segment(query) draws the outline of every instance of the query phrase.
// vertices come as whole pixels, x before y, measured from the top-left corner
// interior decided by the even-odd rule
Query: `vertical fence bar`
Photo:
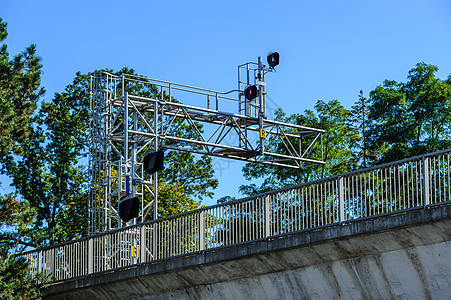
[[[146,256],[146,227],[145,225],[141,225],[140,228],[140,233],[139,258],[139,262],[142,263],[146,262],[147,261]]]
[[[269,195],[265,195],[267,196],[264,196],[264,237],[266,237],[270,236],[270,213],[269,204],[270,206],[269,198],[270,200]]]
[[[198,228],[199,232],[199,244],[198,248],[200,252],[201,251],[204,250],[205,238],[205,229],[204,216],[204,212],[203,210],[198,214],[199,218],[198,224],[199,224]]]
[[[344,216],[344,199],[343,178],[344,177],[340,176],[338,178],[338,195],[339,213],[339,224],[341,224],[345,221]]]
[[[151,239],[152,245],[151,244],[152,249],[153,259],[154,260],[158,259],[157,250],[157,222],[154,222],[152,225],[152,235]]]
[[[94,259],[93,246],[93,238],[88,238],[88,253],[87,257],[88,261],[88,271],[87,269],[88,274],[94,273],[93,272]]]
[[[444,190],[447,191],[447,198],[445,193],[445,197],[444,201],[446,201],[446,199],[450,199],[450,193],[451,189],[450,184],[450,167],[449,158],[449,154],[446,154],[447,160],[446,166],[447,172],[447,188]]]
[[[430,203],[429,186],[430,182],[429,177],[429,157],[425,157],[425,155],[424,154],[422,158],[423,164],[423,182],[422,180],[423,186],[423,207],[426,208]]]
[[[39,272],[43,272],[42,267],[42,251],[40,250],[38,251],[37,262],[37,267],[36,271]]]
[[[56,248],[52,248],[50,252],[51,252],[51,256],[50,273],[54,275],[58,278],[58,277],[55,271],[56,271]]]

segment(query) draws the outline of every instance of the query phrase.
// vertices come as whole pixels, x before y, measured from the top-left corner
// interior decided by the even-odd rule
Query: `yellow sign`
[[[262,138],[266,138],[267,137],[267,133],[265,129],[260,129],[260,137]]]
[[[133,257],[137,257],[138,259],[139,255],[139,246],[132,246],[131,249],[131,256]]]

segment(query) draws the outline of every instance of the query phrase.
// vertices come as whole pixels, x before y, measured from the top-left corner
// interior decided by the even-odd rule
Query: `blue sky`
[[[44,100],[50,101],[54,93],[62,91],[67,84],[71,83],[77,70],[85,73],[101,68],[119,69],[124,66],[133,67],[140,75],[222,91],[234,90],[237,85],[237,66],[265,55],[270,51],[279,51],[281,61],[276,73],[267,77],[267,90],[269,97],[288,113],[300,112],[312,108],[318,98],[326,101],[337,99],[350,109],[361,89],[366,95],[386,78],[405,82],[408,70],[421,61],[439,66],[439,78],[446,78],[451,72],[451,0],[407,1],[206,1],[4,1],[0,1],[0,15],[8,24],[8,37],[6,41],[10,54],[16,54],[34,42],[43,64],[42,84],[47,90]],[[241,174],[242,162],[215,159],[215,165],[220,167],[215,174],[221,183],[214,199],[226,195],[239,196],[237,189],[244,181]],[[213,204],[216,200],[209,200],[204,204]],[[3,179],[3,190],[8,190]]]

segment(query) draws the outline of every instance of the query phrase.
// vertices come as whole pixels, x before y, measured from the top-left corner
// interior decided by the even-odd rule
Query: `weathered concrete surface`
[[[202,252],[191,256],[165,261],[140,265],[129,269],[96,275],[52,286],[48,290],[47,299],[237,299],[363,299],[367,298],[380,299],[451,299],[451,206],[447,205],[400,215],[368,220],[316,231],[294,234],[279,238],[255,242],[238,246]]]

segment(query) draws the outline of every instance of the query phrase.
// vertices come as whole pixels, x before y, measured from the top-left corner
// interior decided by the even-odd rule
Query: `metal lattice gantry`
[[[301,169],[313,164],[322,164],[322,138],[323,130],[266,119],[266,110],[265,73],[271,69],[264,69],[260,57],[258,65],[249,63],[238,67],[238,98],[233,98],[226,93],[133,75],[123,74],[118,76],[105,72],[91,74],[90,101],[91,138],[90,175],[90,202],[89,207],[90,233],[97,233],[123,226],[118,214],[118,203],[122,196],[129,195],[141,198],[141,206],[139,218],[142,223],[151,214],[156,220],[158,197],[157,188],[158,174],[147,175],[143,168],[143,156],[148,149],[185,151],[200,154],[297,169]],[[251,101],[246,99],[242,92],[244,85],[255,84],[259,89],[259,96]],[[130,223],[134,224],[139,220],[133,219]],[[283,149],[275,149],[274,145],[277,145]]]

